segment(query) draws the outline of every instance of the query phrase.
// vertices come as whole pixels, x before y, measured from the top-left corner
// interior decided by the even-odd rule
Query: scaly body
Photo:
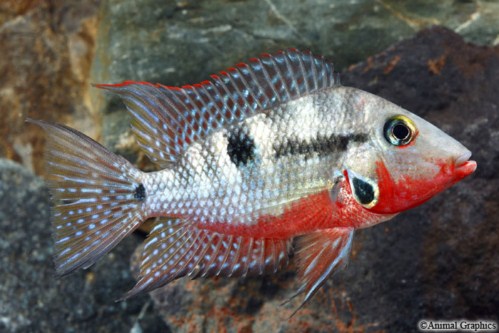
[[[127,296],[157,288],[181,276],[242,276],[275,272],[287,262],[292,242],[296,238],[299,277],[303,281],[298,292],[305,291],[307,301],[332,272],[346,262],[354,231],[389,219],[402,211],[420,204],[474,171],[477,163],[468,160],[471,154],[466,148],[424,120],[378,97],[354,88],[340,86],[330,64],[307,53],[291,50],[250,60],[250,65],[241,64],[200,84],[178,88],[135,82],[99,86],[121,96],[132,115],[132,129],[141,147],[163,170],[145,174],[81,133],[63,126],[33,121],[48,130],[47,165],[49,173],[48,181],[55,201],[54,216],[57,268],[62,273],[89,266],[149,217],[160,217],[144,245],[140,280]]]
[[[249,227],[268,217],[268,223],[273,223],[271,216],[280,217],[287,204],[331,189],[335,179],[334,171],[343,170],[343,159],[347,150],[368,140],[368,134],[361,131],[365,124],[355,119],[355,107],[342,103],[334,103],[338,109],[327,108],[325,101],[329,97],[323,93],[290,102],[268,113],[252,116],[239,123],[208,136],[204,142],[192,144],[180,159],[176,168],[143,175],[146,195],[145,206],[148,216],[188,216],[198,223],[224,223],[234,227]],[[338,101],[345,101],[351,88],[338,88],[335,94]],[[272,238],[277,235],[264,235]],[[292,132],[285,129],[294,128]]]

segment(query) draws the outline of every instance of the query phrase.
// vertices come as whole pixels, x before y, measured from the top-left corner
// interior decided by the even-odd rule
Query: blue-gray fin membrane
[[[187,220],[160,218],[146,240],[142,254],[142,258],[139,281],[123,298],[128,298],[137,294],[154,290],[182,276],[187,276],[191,278],[219,276],[228,277],[242,277],[276,272],[288,263],[291,240],[285,239],[277,239],[255,238],[244,236],[228,235],[201,228],[198,224]]]
[[[49,188],[53,205],[52,210],[53,238],[55,242],[54,257],[57,273],[63,276],[80,267],[87,268],[108,252],[120,241],[138,227],[142,220],[140,213],[146,192],[140,180],[141,172],[133,167],[127,160],[112,153],[98,143],[78,131],[62,125],[29,119],[28,121],[43,128],[48,136],[45,151],[46,182]]]
[[[128,81],[113,85],[102,84],[97,87],[109,90],[121,96],[132,116],[132,129],[140,146],[151,159],[162,167],[170,167],[191,143],[201,141],[216,130],[239,122],[248,117],[311,93],[338,85],[339,81],[333,70],[333,65],[322,58],[314,56],[311,53],[290,49],[272,55],[264,54],[259,58],[255,58],[212,76],[210,80],[197,84],[184,86],[180,88],[142,82]]]

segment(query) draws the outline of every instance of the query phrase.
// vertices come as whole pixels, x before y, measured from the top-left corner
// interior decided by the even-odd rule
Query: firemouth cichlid
[[[458,142],[423,119],[381,98],[361,90],[340,85],[332,64],[309,53],[291,49],[271,55],[266,54],[212,76],[210,80],[180,88],[142,82],[96,85],[121,97],[132,117],[131,128],[139,145],[148,157],[160,167],[160,171],[145,173],[82,133],[62,125],[36,120],[27,120],[44,128],[48,137],[45,158],[47,181],[53,201],[52,217],[55,242],[55,262],[58,273],[66,274],[80,267],[88,268],[149,218],[160,216],[144,244],[138,283],[124,297],[153,290],[181,277],[241,277],[275,273],[286,265],[293,246],[300,284],[297,294],[303,293],[305,303],[335,270],[346,263],[355,230],[389,220],[399,213],[418,205],[474,172],[477,162],[469,160],[471,152]]]

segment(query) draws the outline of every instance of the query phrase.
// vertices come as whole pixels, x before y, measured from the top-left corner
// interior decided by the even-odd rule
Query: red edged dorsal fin
[[[258,58],[250,59],[247,64],[240,64],[216,75],[212,75],[210,81],[205,81],[199,84],[184,86],[180,88],[142,82],[124,82],[120,84],[101,84],[96,86],[113,92],[121,96],[133,117],[132,129],[138,140],[139,144],[152,160],[162,166],[168,167],[193,142],[199,142],[215,130],[243,120],[247,117],[272,108],[310,93],[337,85],[338,80],[331,64],[320,57],[316,57],[307,52],[291,49],[271,55],[265,54]]]
[[[304,305],[317,291],[334,271],[346,264],[350,250],[354,232],[352,228],[347,228],[340,227],[316,231],[302,236],[298,239],[297,246],[298,250],[296,254],[298,265],[298,274],[302,283],[295,296],[303,292],[307,292],[303,301],[300,307]]]
[[[288,263],[288,255],[292,240],[255,238],[223,234],[209,230],[199,228],[193,223],[178,219],[171,220],[160,220],[153,229],[145,243],[142,258],[139,282],[124,296],[127,298],[142,292],[147,292],[160,287],[176,279],[186,275],[192,278],[218,276],[234,277],[252,275],[259,275],[269,272],[275,272],[280,268]]]

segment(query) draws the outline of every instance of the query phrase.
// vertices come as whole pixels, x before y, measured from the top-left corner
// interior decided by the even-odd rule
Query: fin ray
[[[352,228],[340,227],[317,231],[300,237],[297,244],[298,250],[296,254],[298,265],[298,273],[302,283],[295,296],[303,292],[306,292],[302,305],[306,303],[317,291],[332,273],[347,262],[354,232]]]
[[[216,232],[198,228],[194,223],[176,219],[162,221],[161,219],[151,232],[144,246],[140,277],[135,287],[126,294],[125,299],[141,292],[147,292],[160,287],[182,276],[188,276],[192,278],[218,276],[245,276],[249,274],[256,275],[274,271],[287,263],[291,240],[269,239],[257,239],[249,237],[226,235]]]

